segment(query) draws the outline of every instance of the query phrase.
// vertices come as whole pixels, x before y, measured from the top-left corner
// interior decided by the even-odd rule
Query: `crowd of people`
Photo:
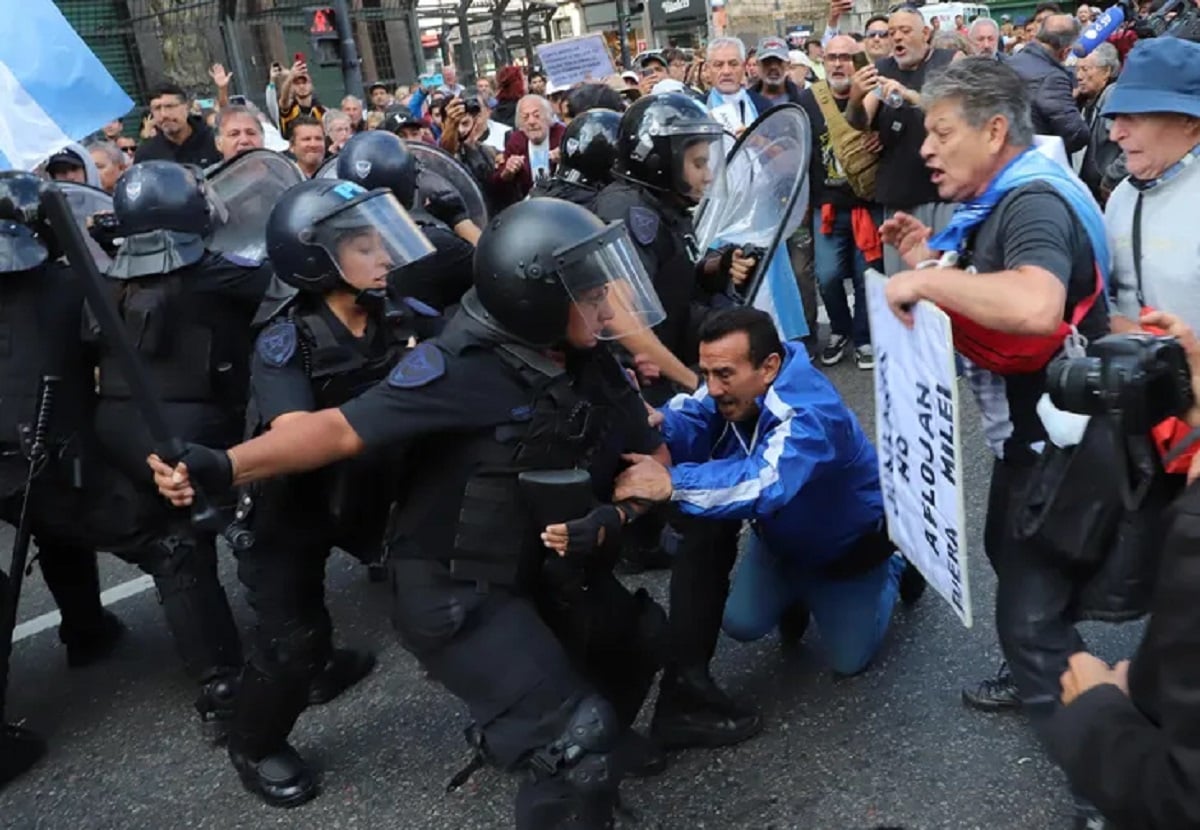
[[[337,647],[324,600],[324,561],[337,546],[392,583],[394,626],[429,675],[469,707],[477,761],[523,772],[514,819],[521,830],[611,827],[620,780],[663,772],[669,750],[736,745],[762,730],[760,713],[723,690],[709,670],[718,637],[802,639],[810,626],[836,675],[866,671],[885,639],[895,605],[919,600],[925,581],[889,542],[875,448],[818,364],[875,367],[863,274],[885,272],[890,309],[910,324],[913,303],[928,299],[951,314],[962,375],[978,401],[993,462],[983,548],[997,577],[996,630],[1006,661],[997,675],[962,690],[968,707],[1023,711],[1072,780],[1078,829],[1200,827],[1194,672],[1177,666],[1200,632],[1178,622],[1193,575],[1187,521],[1174,525],[1161,570],[1177,582],[1133,666],[1110,667],[1087,654],[1075,623],[1094,614],[1095,581],[1111,605],[1123,585],[1050,555],[1015,527],[1043,467],[1048,362],[1075,341],[1154,329],[1176,336],[1200,378],[1200,306],[1192,293],[1200,268],[1188,222],[1200,147],[1200,45],[1167,36],[1132,45],[1125,31],[1076,61],[1071,50],[1097,10],[1042,3],[1028,20],[958,19],[949,31],[907,5],[843,31],[851,0],[833,0],[824,35],[794,50],[784,38],[714,37],[702,51],[652,50],[606,81],[558,87],[537,68],[506,66],[463,87],[451,65],[412,88],[370,85],[367,98],[322,104],[305,63],[272,66],[263,109],[229,93],[232,76],[213,65],[214,111],[206,113],[177,85],[153,88],[138,142],[116,120],[91,139],[55,152],[40,172],[111,192],[116,219],[91,228],[108,256],[106,287],[187,451],[169,459],[149,433],[113,337],[67,288],[22,361],[27,385],[54,373],[87,402],[49,440],[101,446],[96,480],[52,475],[32,516],[44,575],[63,613],[62,637],[72,666],[104,660],[124,629],[99,603],[94,550],[111,550],[152,575],[185,666],[199,687],[198,715],[227,738],[230,759],[245,787],[272,806],[293,807],[318,795],[316,776],[287,738],[306,707],[329,702],[374,670],[373,654]],[[808,202],[787,250],[808,333],[788,339],[740,293],[763,262],[735,242],[700,251],[692,214],[722,175],[726,143],[780,105],[798,106],[811,126]],[[0,271],[9,272],[1,314],[43,303],[47,274],[62,281],[80,254],[36,208],[41,186],[32,173],[0,174]],[[210,248],[216,217],[206,191],[244,154],[266,149],[294,161],[298,179],[269,206],[262,260]],[[245,655],[216,571],[217,530],[188,522],[198,496],[237,502],[237,520],[253,533],[233,550],[257,622]],[[423,188],[419,145],[440,147],[480,192],[490,218],[482,228],[468,213],[469,194]],[[37,758],[37,736],[6,726],[2,781]],[[619,581],[618,574],[668,567],[668,608]],[[660,687],[648,734],[632,727],[657,676]],[[1190,456],[1171,468],[1173,493],[1181,491]],[[1176,439],[1200,419],[1183,411]],[[818,304],[830,323],[820,342]]]

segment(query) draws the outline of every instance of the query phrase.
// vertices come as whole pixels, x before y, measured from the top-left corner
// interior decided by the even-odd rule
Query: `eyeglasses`
[[[864,37],[868,39],[885,39],[889,37],[889,32],[885,30],[874,30],[865,32]]]
[[[848,63],[853,61],[853,55],[849,53],[831,53],[825,52],[824,59],[826,63],[835,62],[846,62]]]
[[[123,152],[129,155],[134,155],[136,151],[136,146],[123,146],[118,148]]]

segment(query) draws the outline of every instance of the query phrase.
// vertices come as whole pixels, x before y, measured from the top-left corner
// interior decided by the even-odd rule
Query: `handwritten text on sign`
[[[866,290],[875,352],[876,432],[882,490],[891,539],[952,607],[966,626],[973,625],[966,561],[958,391],[950,323],[945,314],[929,302],[920,302],[914,310],[915,327],[907,330],[888,307],[885,295],[886,277],[870,269],[866,273]]]
[[[602,82],[615,73],[611,55],[602,34],[598,33],[544,44],[535,47],[539,58],[550,82],[559,87],[567,87],[587,81]]]

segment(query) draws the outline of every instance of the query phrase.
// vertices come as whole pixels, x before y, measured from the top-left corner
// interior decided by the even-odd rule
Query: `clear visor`
[[[617,221],[584,242],[554,253],[565,286],[572,300],[599,340],[612,340],[660,324],[666,317],[666,313],[623,222]]]
[[[378,286],[390,271],[403,267],[433,252],[434,248],[390,192],[379,190],[322,219],[302,237],[302,241],[319,246],[325,250],[336,265],[344,281],[361,290]]]
[[[37,240],[31,231],[23,225],[7,220],[0,220],[0,273],[20,272],[35,269],[47,260],[47,251]]]
[[[269,150],[255,148],[240,155],[211,172],[205,184],[213,225],[207,247],[242,258],[260,261],[266,258],[266,224],[272,208],[287,190],[304,180],[303,174],[291,161]]]
[[[725,161],[724,132],[717,124],[712,131],[699,133],[695,132],[671,137],[672,150],[671,157],[674,161],[672,173],[672,186],[675,191],[696,205],[715,187],[721,187],[725,176]]]

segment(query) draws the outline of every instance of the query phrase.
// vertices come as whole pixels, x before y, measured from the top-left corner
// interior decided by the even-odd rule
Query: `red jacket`
[[[533,186],[532,174],[528,161],[528,138],[520,129],[514,129],[508,133],[505,144],[505,158],[516,156],[526,157],[526,164],[522,169],[512,180],[507,183],[513,190],[513,202],[524,199]],[[549,132],[549,146],[551,151],[559,148],[566,127],[559,123],[552,123]],[[558,164],[551,162],[550,171],[552,175]],[[495,178],[500,178],[498,170]]]

